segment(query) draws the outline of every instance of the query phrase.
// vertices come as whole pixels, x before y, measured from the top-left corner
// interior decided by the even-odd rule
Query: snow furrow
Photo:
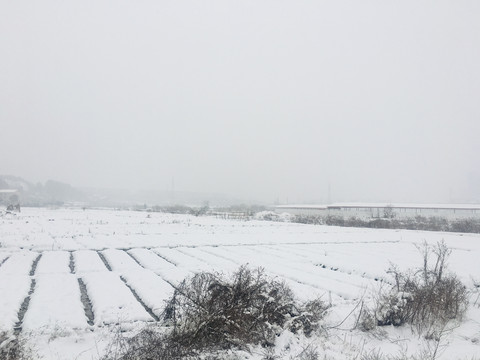
[[[35,279],[31,279],[30,288],[27,295],[24,299],[18,311],[18,313],[17,317],[18,321],[16,322],[14,330],[16,334],[20,333],[22,331],[22,327],[23,321],[25,314],[28,310],[31,297],[35,290],[36,281]]]
[[[336,267],[345,272],[350,272],[369,277],[373,279],[385,276],[385,272],[392,262],[402,267],[407,268],[420,261],[420,257],[416,248],[410,243],[396,243],[392,244],[386,243],[358,243],[347,246],[324,246],[312,245],[305,248],[305,251],[318,252],[323,252],[324,256],[319,257],[316,262],[313,258],[314,263],[326,265],[328,267]],[[384,254],[389,254],[387,259]],[[357,255],[362,253],[362,257]]]
[[[15,325],[18,321],[18,314],[22,304],[27,296],[29,291],[31,288],[32,280],[30,276],[26,275],[0,274],[0,331],[5,331],[12,330]]]
[[[142,300],[145,305],[158,317],[161,316],[166,300],[170,298],[174,290],[171,284],[150,270],[142,269],[142,270],[126,272],[121,276]]]
[[[108,271],[112,271],[112,269],[110,265],[105,257],[102,253],[103,252],[97,251],[97,253],[100,258],[104,264],[105,266],[108,270]]]
[[[213,253],[217,253],[232,260],[237,259],[239,264],[243,264],[247,263],[253,267],[263,267],[267,272],[285,279],[293,281],[300,284],[309,286],[317,290],[314,292],[319,295],[330,292],[344,299],[350,299],[358,297],[363,291],[363,288],[335,281],[329,278],[317,277],[312,276],[309,272],[317,269],[312,265],[306,268],[309,264],[304,265],[304,268],[299,269],[292,266],[287,262],[283,261],[279,262],[277,259],[270,257],[266,254],[256,252],[255,249],[238,247],[233,254],[230,250],[219,247],[211,249]]]
[[[29,274],[30,276],[34,276],[36,271],[37,266],[39,262],[42,257],[42,253],[40,253],[35,259],[32,264],[31,270],[30,270]]]
[[[226,271],[230,272],[234,271],[238,268],[238,264],[232,261],[212,254],[204,251],[203,247],[191,248],[180,247],[175,250],[198,261],[202,261],[207,263],[210,268],[210,271]]]
[[[145,268],[151,270],[160,276],[168,282],[173,284],[177,284],[182,281],[186,277],[192,275],[192,272],[188,269],[176,266],[164,259],[159,256],[151,250],[143,249],[133,249],[128,252]]]
[[[107,249],[98,254],[102,256],[104,260],[113,271],[119,272],[132,270],[134,271],[140,269],[141,267],[126,251],[115,249]]]
[[[305,264],[290,262],[285,258],[279,258],[275,255],[271,255],[259,249],[254,249],[250,247],[246,247],[240,250],[245,251],[245,255],[250,257],[259,264],[264,264],[265,268],[283,277],[289,278],[335,294],[345,299],[352,299],[356,298],[362,294],[368,285],[367,280],[359,277],[360,283],[350,282],[345,278],[349,275],[339,274],[334,275],[320,272],[322,269],[310,264]]]
[[[257,267],[264,268],[269,275],[278,276],[279,274],[266,265],[262,261],[254,260],[256,258],[246,257],[236,251],[232,251],[229,247],[213,247],[209,249],[203,249],[203,251],[227,260],[229,260],[235,263],[239,266],[247,265],[253,268]],[[292,289],[298,297],[304,300],[310,300],[321,296],[327,291],[323,288],[319,288],[306,283],[302,280],[298,280],[287,275],[281,275],[281,276]]]
[[[107,272],[108,270],[96,251],[90,250],[80,250],[72,252],[73,254],[75,265],[75,273],[81,275],[93,272]]]
[[[69,329],[83,329],[87,327],[87,319],[84,312],[81,300],[81,296],[75,275],[64,273],[55,274],[45,273],[36,276],[35,292],[31,294],[28,308],[23,321],[23,328],[27,330],[35,330],[48,328],[52,329],[56,328]]]
[[[70,273],[73,274],[75,273],[75,262],[73,254],[73,251],[70,251],[69,260],[69,265]]]
[[[96,273],[85,274],[82,278],[87,290],[92,306],[93,312],[95,315],[95,325],[114,324],[139,321],[152,321],[152,317],[147,313],[143,307],[135,298],[122,281],[118,275],[112,272],[100,272]]]
[[[135,298],[143,307],[147,312],[154,320],[158,322],[160,319],[153,311],[151,308],[146,305],[146,304],[133,288],[129,284],[126,279],[126,278],[121,276],[120,278],[129,289]]]
[[[9,259],[0,267],[0,274],[23,275],[28,275],[32,269],[32,265],[34,261],[38,258],[39,253],[26,250],[22,250],[12,254]]]
[[[2,256],[1,259],[0,264],[0,268],[10,257],[10,256],[5,254],[5,256]]]
[[[81,294],[80,299],[83,305],[85,317],[87,318],[87,321],[88,325],[94,325],[94,315],[92,306],[90,298],[89,298],[87,289],[85,284],[84,283],[82,278],[78,278],[77,280],[78,282],[80,294]]]
[[[327,278],[344,284],[363,289],[371,285],[370,279],[355,274],[340,271],[335,267],[328,269],[334,272],[327,274],[325,268],[317,266],[297,260],[292,260],[291,253],[288,252],[270,248],[256,249],[247,246],[247,249],[253,252],[259,252],[263,257],[270,258],[272,263],[288,263],[289,268],[308,273],[315,277]]]
[[[205,261],[203,259],[195,258],[179,251],[175,248],[156,248],[152,249],[157,255],[176,265],[181,267],[188,268],[193,272],[208,271],[211,269],[211,266]]]
[[[37,266],[35,272],[37,274],[46,274],[53,273],[51,274],[64,273],[70,273],[69,265],[69,261],[70,254],[66,251],[44,251],[41,258],[38,261]]]

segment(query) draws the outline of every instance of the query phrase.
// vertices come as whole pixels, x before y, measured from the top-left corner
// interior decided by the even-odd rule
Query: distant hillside
[[[72,187],[71,185],[49,179],[45,184],[40,183],[34,184],[20,177],[8,175],[0,175],[0,189],[13,189],[18,190],[18,194],[20,199],[20,203],[24,206],[47,206],[45,205],[63,204],[67,202],[79,202],[87,200],[86,195],[81,191]]]
[[[8,175],[0,175],[0,189],[17,189],[21,206],[38,206],[61,205],[67,204],[81,206],[106,207],[117,207],[124,208],[140,206],[171,205],[176,205],[201,206],[208,202],[212,206],[228,206],[243,203],[244,201],[223,194],[209,193],[202,193],[179,191],[154,191],[156,190],[133,191],[122,189],[76,188],[68,184],[53,180],[48,180],[44,184],[40,183],[34,184],[20,177]],[[0,205],[6,205],[5,201],[2,203],[0,198]]]
[[[14,189],[18,190],[22,192],[28,192],[32,191],[35,187],[33,184],[27,181],[20,177],[8,175],[0,175],[0,189]]]

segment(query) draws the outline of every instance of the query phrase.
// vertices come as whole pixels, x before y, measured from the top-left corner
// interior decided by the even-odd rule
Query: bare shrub
[[[114,340],[110,345],[106,352],[107,354],[101,359],[106,360],[167,360],[190,359],[195,359],[194,352],[177,343],[175,337],[168,333],[163,333],[157,329],[151,328],[145,328],[133,337],[124,337],[120,332],[116,335]]]
[[[173,295],[168,301],[164,310],[164,324],[169,326],[169,330],[163,333],[157,330],[146,329],[132,338],[119,341],[109,350],[105,360],[116,359],[126,360],[135,359],[159,359],[194,359],[202,353],[235,348],[244,349],[250,344],[259,344],[265,347],[273,346],[276,338],[285,328],[295,333],[302,332],[307,336],[319,328],[320,323],[328,308],[321,300],[300,304],[296,301],[291,290],[284,282],[267,277],[262,269],[252,270],[242,265],[229,280],[217,273],[202,272],[184,280],[175,290]]]
[[[358,319],[355,328],[356,328],[362,331],[367,332],[375,329],[377,325],[377,320],[375,316],[375,314],[371,309],[365,308],[362,307],[358,316]]]
[[[453,329],[449,329],[445,326],[437,332],[438,337],[434,339],[426,339],[427,341],[414,353],[408,354],[408,348],[406,345],[401,347],[398,353],[385,355],[380,350],[375,348],[365,353],[361,353],[361,360],[435,360],[440,357],[448,345],[445,338]]]
[[[246,267],[242,267],[234,273],[231,280],[226,280],[218,274],[208,273],[199,273],[183,282],[177,287],[173,296],[170,300],[165,311],[166,319],[171,321],[174,328],[173,332],[186,347],[190,346],[194,348],[219,347],[226,348],[241,347],[245,344],[260,344],[264,346],[273,345],[275,337],[286,327],[293,332],[303,330],[307,335],[316,329],[327,308],[321,301],[313,301],[302,306],[295,301],[292,291],[284,282],[267,277],[262,269],[252,270]]]
[[[472,296],[474,298],[473,303],[474,306],[480,307],[480,280],[472,278],[473,285]]]
[[[326,223],[325,218],[321,216],[317,215],[294,215],[292,219],[292,222],[296,223],[307,224],[322,225]]]
[[[424,356],[425,354],[414,354],[409,356],[403,351],[398,352],[400,353],[388,355],[384,354],[381,350],[377,349],[373,349],[368,352],[361,355],[360,360],[436,360],[428,356]]]
[[[372,349],[374,350],[370,350],[368,353],[364,353],[362,354],[360,359],[363,360],[387,360],[385,356],[381,353],[381,351],[377,349]]]
[[[407,304],[413,300],[412,294],[408,293],[394,291],[394,292],[384,295],[380,303],[376,312],[377,325],[381,326],[388,325],[400,326],[408,322],[410,315],[411,315]]]
[[[345,226],[345,220],[343,216],[329,215],[327,215],[325,219],[325,223],[326,225],[341,226]]]
[[[318,360],[320,355],[318,349],[311,344],[310,344],[304,348],[299,354],[294,357],[295,360]]]
[[[467,289],[456,276],[447,272],[447,259],[451,251],[443,241],[431,246],[425,242],[419,249],[422,255],[423,263],[420,268],[406,272],[401,272],[394,266],[388,271],[394,277],[395,285],[387,294],[382,295],[375,313],[378,326],[391,325],[398,326],[408,323],[415,327],[419,333],[424,332],[431,333],[444,326],[447,321],[454,319],[460,319],[465,312],[468,304]]]
[[[274,349],[272,348],[267,348],[263,351],[262,355],[262,359],[260,360],[276,360],[280,359],[280,356],[276,354]]]
[[[25,340],[14,335],[6,332],[0,332],[0,359],[5,360],[33,360],[32,350],[26,345]]]

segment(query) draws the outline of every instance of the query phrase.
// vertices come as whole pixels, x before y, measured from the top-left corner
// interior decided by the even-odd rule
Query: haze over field
[[[0,1],[0,174],[18,175],[36,183],[54,179],[80,187],[104,187],[224,193],[240,198],[269,202],[352,201],[480,202],[480,105],[480,3],[476,1],[404,1],[397,3],[378,1],[160,1],[65,1],[20,2]]]

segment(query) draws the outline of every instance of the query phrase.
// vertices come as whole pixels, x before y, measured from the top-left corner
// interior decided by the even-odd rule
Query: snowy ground
[[[48,359],[98,359],[118,329],[129,331],[157,321],[165,301],[172,294],[172,286],[196,271],[213,270],[228,273],[245,264],[264,267],[270,275],[284,278],[300,299],[312,299],[319,296],[334,305],[326,321],[327,333],[308,339],[298,338],[286,333],[278,340],[277,355],[288,360],[308,345],[317,347],[322,359],[349,359],[376,349],[388,354],[403,352],[415,353],[427,349],[430,344],[407,328],[388,328],[370,335],[351,329],[355,321],[355,310],[362,298],[368,302],[381,284],[390,280],[385,271],[393,262],[403,269],[419,266],[421,259],[415,244],[444,240],[452,250],[449,266],[473,292],[473,280],[480,280],[480,235],[413,231],[359,229],[257,221],[237,221],[203,217],[127,211],[64,209],[40,209],[26,208],[18,215],[6,215],[0,218],[0,330],[20,329],[39,356]],[[472,294],[470,310],[463,322],[447,333],[443,339],[440,359],[471,359],[480,354],[480,309],[473,305],[477,295]],[[262,349],[244,356],[250,359],[262,359]]]

